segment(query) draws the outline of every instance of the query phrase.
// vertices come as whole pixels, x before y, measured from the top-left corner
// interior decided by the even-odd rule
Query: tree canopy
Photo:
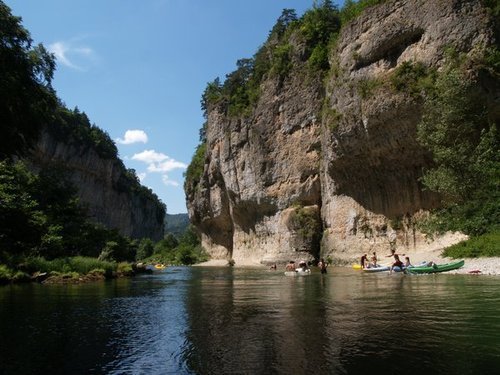
[[[497,65],[500,60],[498,50],[494,47],[494,51],[486,50],[482,60],[473,62],[457,57],[437,76],[434,87],[428,93],[424,103],[422,119],[418,127],[418,139],[432,154],[435,165],[425,171],[422,181],[427,188],[441,194],[443,208],[438,215],[441,230],[459,230],[471,235],[479,235],[495,229],[500,221],[500,140],[498,130],[498,116],[495,104],[489,103],[487,96],[489,91],[484,89],[484,81],[498,89],[500,82]],[[479,75],[471,74],[464,68],[468,64],[474,64]],[[482,76],[483,81],[479,80],[478,76]]]
[[[2,126],[2,137],[0,137],[0,158],[4,159],[13,155],[22,155],[32,146],[37,139],[42,125],[46,123],[52,118],[57,102],[54,91],[51,86],[55,65],[54,57],[41,44],[34,47],[29,33],[21,24],[21,18],[12,15],[9,7],[0,1],[0,69],[2,73],[0,77],[0,122]]]

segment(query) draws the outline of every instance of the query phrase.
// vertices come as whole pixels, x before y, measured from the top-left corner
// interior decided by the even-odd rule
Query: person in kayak
[[[290,260],[288,264],[286,266],[286,271],[294,271],[296,270],[295,263],[294,261]]]
[[[376,252],[373,252],[373,254],[371,258],[371,267],[378,267],[377,263],[377,259]]]
[[[390,272],[391,274],[393,270],[398,271],[402,271],[404,265],[399,258],[399,255],[395,254],[394,256],[395,262],[391,265]]]
[[[405,258],[405,260],[404,267],[408,268],[409,267],[413,267],[413,266],[410,261],[410,259],[407,255]]]
[[[305,261],[301,261],[299,264],[299,268],[303,271],[301,272],[306,272],[308,270],[308,266],[306,262]]]

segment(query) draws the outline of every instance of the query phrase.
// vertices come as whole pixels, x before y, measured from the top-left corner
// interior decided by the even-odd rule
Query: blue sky
[[[143,184],[151,188],[167,206],[167,212],[172,214],[186,212],[183,184],[183,174],[199,140],[199,130],[204,121],[200,107],[200,99],[207,83],[218,77],[222,79],[235,69],[237,59],[252,57],[263,42],[284,8],[295,9],[299,17],[313,5],[312,0],[102,0],[4,0],[14,15],[22,17],[22,24],[30,33],[35,44],[41,43],[57,56],[57,65],[53,85],[59,97],[70,108],[77,107],[88,115],[91,122],[108,132],[117,143],[119,154],[127,167],[135,169]]]

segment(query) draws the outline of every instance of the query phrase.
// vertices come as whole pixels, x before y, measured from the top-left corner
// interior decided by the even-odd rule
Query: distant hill
[[[187,213],[183,214],[166,214],[165,219],[165,233],[171,233],[178,237],[183,234],[189,225],[189,218]]]

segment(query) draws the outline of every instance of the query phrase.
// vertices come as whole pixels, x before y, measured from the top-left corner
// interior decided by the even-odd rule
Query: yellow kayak
[[[155,269],[160,269],[160,270],[165,268],[166,266],[162,264],[156,264],[154,265]]]
[[[353,263],[352,268],[356,270],[361,270],[362,268],[360,264],[354,264]]]

